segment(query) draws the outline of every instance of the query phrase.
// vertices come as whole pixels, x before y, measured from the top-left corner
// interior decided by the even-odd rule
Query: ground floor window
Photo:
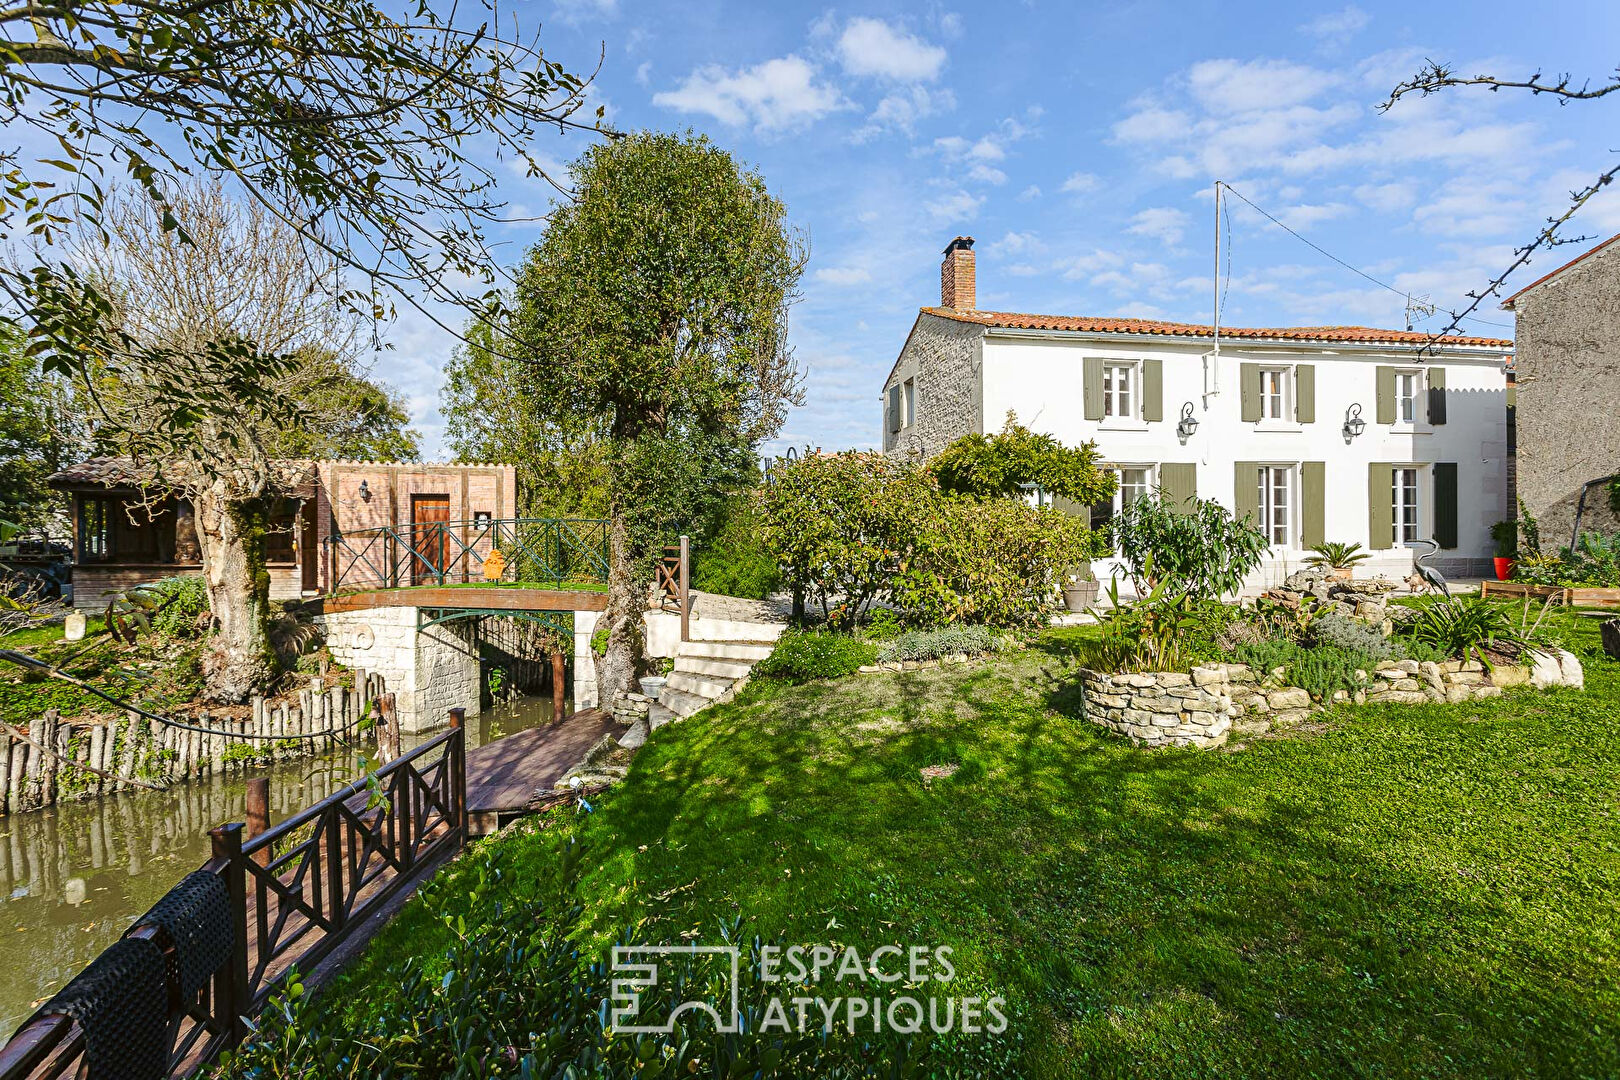
[[[81,496],[79,500],[78,527],[79,559],[83,561],[100,561],[110,557],[110,532],[109,521],[111,500],[103,497]]]
[[[1132,466],[1113,466],[1119,484],[1112,499],[1099,502],[1092,509],[1092,529],[1103,528],[1128,505],[1138,499],[1153,493],[1155,467],[1148,465]]]
[[[1396,545],[1418,541],[1419,537],[1419,469],[1415,467],[1396,467],[1392,472],[1393,539]]]
[[[1293,470],[1291,466],[1261,466],[1258,470],[1258,503],[1261,528],[1272,546],[1285,547],[1290,545],[1292,538],[1292,523],[1293,501],[1291,497]]]

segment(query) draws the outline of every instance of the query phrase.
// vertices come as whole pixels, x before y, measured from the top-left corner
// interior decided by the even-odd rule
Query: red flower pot
[[[1499,581],[1506,581],[1510,579],[1514,566],[1514,559],[1506,557],[1495,557],[1493,561],[1496,576]]]

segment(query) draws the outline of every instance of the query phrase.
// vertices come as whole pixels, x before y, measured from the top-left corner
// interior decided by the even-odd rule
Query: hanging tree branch
[[[1524,80],[1503,79],[1490,75],[1458,76],[1448,65],[1429,59],[1416,76],[1399,84],[1378,107],[1381,112],[1388,112],[1404,97],[1415,95],[1425,97],[1449,88],[1463,86],[1484,86],[1495,92],[1505,89],[1527,91],[1533,95],[1551,95],[1561,104],[1599,99],[1620,91],[1620,66],[1612,78],[1595,86],[1588,80],[1576,87],[1570,74],[1562,74],[1552,81],[1545,79],[1539,70]],[[1520,268],[1528,264],[1536,251],[1589,240],[1591,236],[1562,236],[1558,233],[1588,202],[1620,175],[1620,164],[1600,173],[1585,187],[1570,192],[1569,204],[1562,213],[1547,218],[1544,226],[1529,243],[1514,249],[1511,263],[1482,289],[1468,292],[1469,304],[1460,311],[1447,311],[1451,321],[1437,333],[1431,335],[1424,349],[1428,350],[1443,337],[1459,332],[1462,323],[1489,298],[1500,298],[1507,279]]]

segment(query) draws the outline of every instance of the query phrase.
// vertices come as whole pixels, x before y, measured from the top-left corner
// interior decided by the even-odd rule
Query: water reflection
[[[8,1036],[36,1007],[122,934],[131,921],[210,855],[209,828],[244,817],[245,775],[211,776],[160,792],[136,791],[0,818],[0,1041]],[[340,789],[360,775],[354,748],[323,757],[284,762],[245,774],[269,776],[272,821],[278,821]],[[467,729],[469,748],[551,720],[550,699],[524,699],[483,712]],[[407,748],[431,736],[407,737]]]

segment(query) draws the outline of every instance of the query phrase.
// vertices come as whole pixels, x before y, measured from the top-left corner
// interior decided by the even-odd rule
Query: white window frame
[[[1296,377],[1293,365],[1261,365],[1259,369],[1260,387],[1260,425],[1270,427],[1293,427],[1296,422]],[[1271,376],[1276,376],[1280,385],[1276,394],[1270,393],[1266,387]],[[1274,401],[1277,407],[1277,414],[1273,416],[1269,408]]]
[[[912,427],[916,422],[916,393],[915,378],[907,378],[902,385],[902,429]]]
[[[1125,494],[1124,473],[1128,470],[1142,472],[1145,479],[1140,492],[1132,495],[1132,501],[1144,495],[1150,495],[1158,490],[1157,465],[1147,463],[1114,463],[1109,466],[1115,473],[1119,481],[1113,499],[1114,514],[1122,513],[1125,503]]]
[[[1428,533],[1428,516],[1432,500],[1428,466],[1416,464],[1397,464],[1392,467],[1391,503],[1392,517],[1391,549],[1400,549],[1425,541]],[[1402,495],[1407,486],[1404,482],[1406,473],[1411,473],[1413,482],[1410,486],[1414,505],[1409,508],[1403,507]],[[1413,534],[1409,537],[1402,534],[1408,530]]]
[[[1423,368],[1395,368],[1393,384],[1395,415],[1394,425],[1399,428],[1411,429],[1425,425],[1428,421],[1426,400],[1427,380]],[[1408,378],[1412,380],[1413,391],[1409,397],[1401,392],[1402,381]],[[1409,400],[1411,407],[1411,419],[1406,418],[1403,407]]]
[[[1104,359],[1102,365],[1103,424],[1114,426],[1136,426],[1142,423],[1142,364],[1140,360]],[[1122,390],[1116,377],[1116,372],[1123,372],[1128,380],[1128,386]]]
[[[1297,463],[1278,463],[1260,463],[1259,468],[1257,508],[1262,528],[1270,548],[1286,550],[1298,548],[1299,534],[1299,472]],[[1276,480],[1279,473],[1284,478],[1283,491],[1284,497],[1280,509],[1276,504]],[[1284,518],[1281,524],[1283,540],[1277,540],[1278,523],[1275,516],[1279,508]]]

